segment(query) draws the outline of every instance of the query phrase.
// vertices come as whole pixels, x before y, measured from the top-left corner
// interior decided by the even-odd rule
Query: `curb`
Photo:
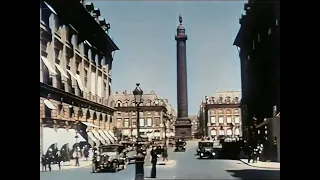
[[[260,168],[271,169],[276,170],[280,170],[280,168],[266,167],[256,166],[246,162],[240,159],[239,161],[240,161],[245,164],[252,167]]]

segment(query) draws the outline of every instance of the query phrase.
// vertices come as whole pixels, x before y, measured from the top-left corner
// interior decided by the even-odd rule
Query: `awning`
[[[109,132],[105,130],[103,131],[106,136],[107,138],[108,136],[108,138],[111,142],[112,143],[116,142],[115,141],[113,137],[108,133]]]
[[[99,127],[91,123],[87,122],[82,122],[83,124],[89,127],[92,127],[99,128]]]
[[[76,79],[79,87],[81,91],[84,91],[84,88],[80,75],[76,74],[75,77],[76,75]]]
[[[45,127],[43,127],[43,144],[42,142],[43,148],[43,153],[46,154],[48,149],[49,149],[50,146],[58,142],[57,133],[53,128]]]
[[[57,109],[52,103],[52,102],[46,99],[45,98],[44,103],[48,108],[53,110]]]
[[[96,130],[93,130],[91,131],[96,138],[103,144],[107,143],[105,141],[99,134]]]
[[[41,58],[43,62],[50,72],[56,75],[57,74],[55,70],[55,68],[53,68],[53,67],[47,58],[43,56],[41,56]]]
[[[111,144],[111,143],[108,137],[106,137],[106,136],[103,132],[102,130],[98,130],[99,135],[105,140],[106,144]]]
[[[69,143],[69,138],[70,134],[66,129],[62,128],[58,128],[57,131],[57,148],[60,149],[61,149],[62,146],[68,143]]]
[[[72,149],[74,144],[76,144],[77,141],[75,137],[76,137],[77,134],[75,129],[69,129],[68,132],[69,133],[68,137],[69,145],[69,149]],[[86,142],[86,141],[78,132],[78,143],[82,142]]]
[[[92,132],[87,132],[88,138],[88,142],[92,147],[96,146],[100,146],[100,141],[95,138]]]
[[[76,77],[70,70],[66,69],[66,70],[70,75],[70,76],[76,80],[77,78]]]
[[[117,141],[118,141],[117,136],[116,138],[113,132],[109,130],[108,132],[111,136],[112,137]]]
[[[55,63],[55,65],[60,72],[64,77],[69,78],[69,77],[65,71],[63,70],[59,64]]]

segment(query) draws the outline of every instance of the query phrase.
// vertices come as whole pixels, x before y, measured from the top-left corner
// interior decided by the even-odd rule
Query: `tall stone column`
[[[180,23],[177,28],[177,36],[176,34],[175,39],[177,42],[177,93],[178,115],[175,126],[175,136],[178,138],[191,138],[191,122],[188,116],[188,102],[187,81],[187,72],[186,51],[186,46],[187,36],[185,33],[185,29],[182,23],[182,18],[180,14],[179,19]]]

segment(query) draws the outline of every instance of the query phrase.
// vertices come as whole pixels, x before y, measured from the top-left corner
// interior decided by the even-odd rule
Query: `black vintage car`
[[[197,154],[199,155],[199,159],[206,158],[214,159],[215,158],[215,154],[213,146],[214,144],[213,142],[203,141],[199,142],[198,145]]]
[[[178,152],[184,152],[186,149],[186,141],[183,139],[178,139],[177,141],[176,139],[175,146],[175,150],[173,151]]]
[[[103,145],[96,149],[93,156],[92,165],[92,172],[94,173],[102,171],[111,170],[115,172],[119,170],[120,169],[124,169],[128,162],[126,155],[123,153],[124,147],[122,144],[113,144],[109,145]]]

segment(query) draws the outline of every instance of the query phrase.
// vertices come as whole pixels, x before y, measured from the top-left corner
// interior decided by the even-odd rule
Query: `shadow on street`
[[[280,170],[272,170],[254,169],[245,169],[241,170],[226,170],[231,176],[242,179],[280,179]]]

